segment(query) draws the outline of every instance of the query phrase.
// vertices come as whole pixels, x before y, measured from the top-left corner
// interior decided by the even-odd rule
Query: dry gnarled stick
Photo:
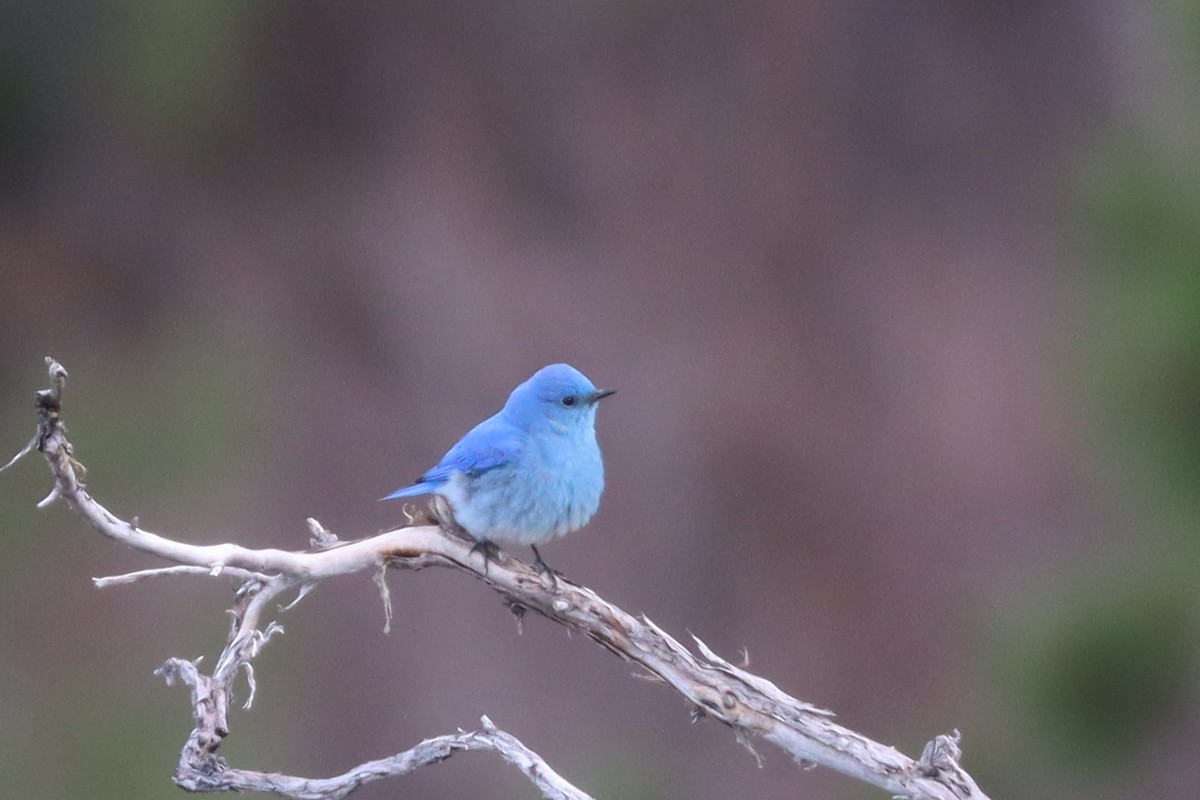
[[[174,781],[192,791],[258,790],[295,798],[342,798],[366,782],[441,760],[458,750],[493,749],[521,769],[547,797],[586,798],[513,737],[497,730],[484,718],[484,732],[437,737],[390,758],[363,764],[338,777],[317,780],[232,769],[216,753],[228,731],[228,706],[233,681],[239,671],[246,671],[252,702],[255,683],[251,660],[280,628],[274,621],[262,626],[262,615],[281,594],[297,589],[299,599],[321,579],[372,569],[390,618],[390,605],[383,576],[387,567],[452,566],[474,574],[500,592],[515,612],[533,611],[584,634],[622,658],[636,663],[683,695],[693,705],[694,715],[712,717],[734,728],[739,740],[750,747],[750,735],[765,738],[787,751],[800,765],[825,765],[899,796],[916,800],[988,800],[961,766],[957,735],[936,737],[917,760],[832,722],[832,714],[789,696],[770,682],[724,660],[694,636],[695,654],[646,618],[635,618],[586,589],[561,578],[551,586],[530,566],[510,557],[486,567],[469,543],[434,525],[416,525],[343,544],[311,519],[314,551],[253,550],[232,544],[196,546],[161,537],[115,516],[92,498],[80,480],[83,473],[59,416],[66,371],[49,357],[51,388],[38,392],[38,433],[18,457],[36,448],[45,455],[57,483],[41,506],[61,497],[103,535],[178,565],[96,580],[98,587],[167,574],[207,574],[241,581],[228,642],[210,675],[203,675],[194,663],[171,658],[159,671],[169,681],[179,679],[191,688],[195,727],[183,749]]]

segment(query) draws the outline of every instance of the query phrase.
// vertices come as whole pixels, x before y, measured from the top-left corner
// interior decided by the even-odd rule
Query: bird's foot
[[[535,556],[534,566],[539,574],[548,578],[551,591],[557,592],[558,588],[557,578],[563,574],[549,566],[542,557],[535,544],[530,546]]]
[[[468,554],[482,553],[484,562],[484,575],[487,576],[490,562],[500,563],[499,555],[500,549],[495,542],[483,540],[475,540]]]

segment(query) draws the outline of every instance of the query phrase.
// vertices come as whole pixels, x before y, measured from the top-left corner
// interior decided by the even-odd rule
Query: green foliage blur
[[[1175,123],[1192,134],[1167,142],[1162,131],[1126,125],[1106,133],[1096,154],[1082,166],[1075,201],[1065,212],[1076,232],[1071,239],[1086,294],[1079,299],[1077,335],[1063,345],[1076,366],[1072,376],[1079,401],[1077,423],[1102,471],[1099,488],[1112,515],[1094,520],[1096,546],[1078,572],[1052,575],[1021,599],[1000,627],[991,659],[1005,692],[1001,703],[1012,711],[1011,750],[1044,781],[1078,785],[1079,780],[1101,782],[1161,744],[1162,731],[1197,702],[1195,677],[1200,666],[1200,376],[1200,138],[1200,104],[1172,106]],[[1175,29],[1183,45],[1177,61],[1190,71],[1180,86],[1189,97],[1200,82],[1200,24],[1184,24]],[[1185,4],[1189,23],[1200,21],[1200,3]]]

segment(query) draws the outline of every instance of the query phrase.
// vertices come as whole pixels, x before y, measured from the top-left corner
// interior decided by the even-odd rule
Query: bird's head
[[[581,372],[567,364],[553,364],[542,368],[512,391],[504,410],[526,425],[533,425],[547,421],[556,427],[568,428],[589,428],[593,427],[598,401],[614,393],[613,389],[599,389]]]

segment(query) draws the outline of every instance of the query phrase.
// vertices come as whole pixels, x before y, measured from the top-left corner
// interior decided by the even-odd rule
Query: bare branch
[[[519,769],[542,791],[544,797],[556,800],[591,800],[590,796],[571,785],[515,737],[496,728],[487,717],[482,717],[482,732],[462,732],[425,740],[414,747],[390,757],[363,763],[340,775],[323,779],[313,779],[230,768],[214,752],[192,761],[182,758],[174,776],[175,782],[186,790],[201,792],[226,791],[254,791],[276,794],[296,800],[340,800],[361,786],[384,778],[404,775],[420,767],[438,763],[461,751],[493,750]],[[194,709],[203,709],[211,704],[211,682],[193,663],[179,659],[171,659],[156,671],[169,685],[179,680],[191,688]],[[197,719],[197,728],[202,727],[202,721]]]
[[[483,734],[474,734],[477,738],[484,740],[508,762],[519,769],[536,785],[542,790],[544,797],[553,798],[588,800],[589,796],[576,788],[560,776],[536,753],[529,749],[515,737],[496,728],[488,716],[483,716],[480,721],[484,729]]]
[[[182,565],[177,566],[149,569],[113,576],[109,576],[92,579],[96,588],[106,588],[110,586],[132,583],[146,578],[179,575],[198,575],[210,577],[214,577],[212,569],[200,566]],[[246,581],[255,580],[264,581],[268,579],[267,575],[237,568],[226,568],[219,574],[240,581]]]
[[[482,749],[480,737],[501,735],[496,731],[434,738],[390,759],[364,764],[341,776],[320,781],[232,770],[215,754],[222,738],[228,734],[227,711],[233,678],[271,637],[272,627],[260,632],[260,618],[272,599],[297,586],[310,586],[325,578],[392,567],[416,569],[427,566],[451,566],[475,575],[503,595],[510,608],[534,611],[588,637],[624,659],[635,662],[689,700],[695,715],[710,717],[730,726],[747,746],[753,736],[764,738],[788,752],[800,766],[824,765],[902,797],[924,800],[988,800],[961,766],[957,736],[937,736],[918,761],[833,722],[831,713],[792,697],[770,682],[724,660],[696,638],[697,655],[645,617],[639,620],[590,591],[563,578],[546,587],[534,567],[509,556],[487,566],[468,542],[434,525],[414,525],[342,544],[312,520],[309,524],[319,552],[250,549],[233,544],[198,546],[174,541],[119,519],[91,497],[80,480],[83,473],[59,419],[62,379],[52,365],[52,388],[39,393],[38,448],[43,452],[56,479],[56,491],[102,535],[177,564],[217,573],[239,570],[255,574],[239,591],[229,640],[210,677],[202,675],[193,663],[172,659],[161,670],[166,679],[179,678],[191,687],[196,726],[185,747],[174,779],[185,788],[199,791],[254,788],[296,798],[342,797],[356,786],[386,774],[403,774],[418,765],[446,758],[455,749]],[[582,797],[582,792],[553,794],[539,782],[545,796]],[[386,584],[379,583],[386,607]]]

